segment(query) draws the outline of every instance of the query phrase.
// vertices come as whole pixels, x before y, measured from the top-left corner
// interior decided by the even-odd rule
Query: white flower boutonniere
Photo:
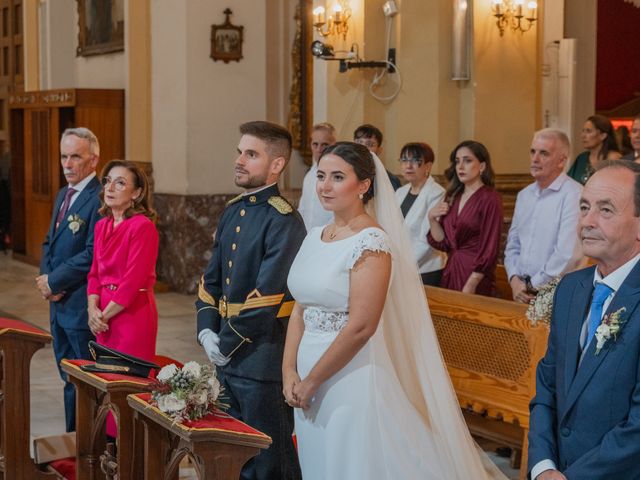
[[[68,227],[74,235],[75,235],[86,222],[77,214],[72,214],[67,218],[68,222],[69,222]]]
[[[626,321],[620,318],[622,314],[627,310],[624,306],[616,311],[604,316],[601,323],[597,328],[595,333],[595,337],[597,341],[595,354],[598,355],[606,342],[612,337],[615,342],[621,326]]]

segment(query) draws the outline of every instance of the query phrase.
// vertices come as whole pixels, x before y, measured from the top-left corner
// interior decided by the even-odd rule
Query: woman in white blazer
[[[430,246],[426,238],[429,231],[427,212],[441,201],[445,192],[444,188],[437,183],[430,174],[434,159],[434,152],[428,144],[416,142],[403,145],[399,160],[403,177],[408,183],[398,189],[395,193],[398,203],[405,218],[404,223],[410,234],[415,258],[424,284],[439,286],[442,273],[446,260],[446,255]]]

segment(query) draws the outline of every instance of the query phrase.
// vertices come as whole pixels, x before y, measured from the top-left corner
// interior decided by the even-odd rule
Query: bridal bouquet
[[[556,277],[540,287],[536,296],[529,304],[526,314],[532,325],[536,325],[539,321],[550,325],[553,306],[553,301],[556,288],[560,280],[560,277]]]
[[[193,361],[189,361],[180,369],[174,364],[167,365],[160,370],[156,378],[156,382],[151,386],[152,392],[152,399],[151,403],[178,423],[188,420],[197,420],[212,412],[214,408],[223,409],[227,407],[220,399],[223,388],[216,376],[216,368],[208,365],[201,365]]]

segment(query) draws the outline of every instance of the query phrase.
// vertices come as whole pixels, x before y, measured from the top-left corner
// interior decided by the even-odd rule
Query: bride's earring
[[[364,199],[364,194],[362,193],[359,194],[359,199],[362,200]]]

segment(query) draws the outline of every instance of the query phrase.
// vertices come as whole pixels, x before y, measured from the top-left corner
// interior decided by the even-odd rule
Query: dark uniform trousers
[[[301,216],[279,195],[277,184],[257,192],[237,197],[228,204],[220,219],[210,261],[200,283],[196,302],[198,330],[209,329],[218,334],[220,352],[229,359],[228,364],[218,369],[220,380],[225,389],[224,396],[231,415],[269,435],[274,442],[246,464],[241,473],[242,480],[301,480],[301,473],[292,438],[294,426],[292,409],[284,402],[281,372],[287,325],[293,302],[286,283],[290,267],[306,234]]]
[[[273,443],[269,449],[265,450],[247,462],[242,471],[241,478],[248,480],[269,480],[274,479],[292,480],[301,479],[301,473],[291,435],[294,429],[293,409],[285,403],[282,391],[283,386],[281,382],[263,382],[237,376],[224,374],[224,370],[218,374],[221,383],[225,390],[225,400],[230,406],[227,412],[234,417],[248,424],[273,438]]]

